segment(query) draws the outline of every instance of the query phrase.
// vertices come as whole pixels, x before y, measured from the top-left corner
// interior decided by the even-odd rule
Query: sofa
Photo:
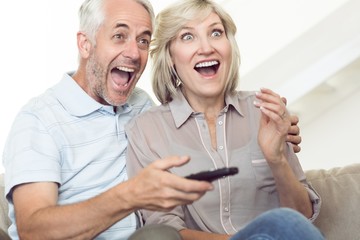
[[[309,170],[305,172],[309,183],[313,186],[320,195],[322,199],[322,204],[320,214],[314,223],[321,231],[323,233],[327,240],[360,240],[360,163],[329,169],[327,170],[323,169]],[[3,174],[0,174],[0,231],[2,230],[6,233],[8,227],[10,222],[7,216],[7,204],[4,198],[4,183]],[[2,240],[6,239],[5,236],[0,234],[0,239]]]
[[[0,174],[0,240],[5,240],[10,239],[7,235],[7,229],[10,224],[10,221],[7,215],[8,210],[8,206],[6,200],[4,196],[4,173]]]

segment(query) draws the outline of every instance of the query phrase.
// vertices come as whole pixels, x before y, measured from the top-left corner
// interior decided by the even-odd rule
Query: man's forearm
[[[61,206],[57,205],[40,208],[29,215],[22,214],[21,210],[16,212],[17,226],[20,239],[92,239],[118,221],[124,218],[134,211],[131,205],[119,199],[119,193],[123,191],[125,195],[126,188],[125,184],[121,184],[112,189],[91,199],[78,203]]]

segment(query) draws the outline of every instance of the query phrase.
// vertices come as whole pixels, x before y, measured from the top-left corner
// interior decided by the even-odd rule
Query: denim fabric
[[[301,240],[320,240],[325,239],[319,230],[307,219],[301,214],[291,209],[285,208],[280,208],[268,211],[260,215],[236,234],[229,239],[232,240]]]

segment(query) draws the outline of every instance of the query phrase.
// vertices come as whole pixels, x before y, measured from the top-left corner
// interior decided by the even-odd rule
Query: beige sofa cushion
[[[8,212],[8,206],[4,196],[4,174],[0,174],[0,229],[6,232],[10,224],[10,221],[7,214]],[[1,237],[0,239],[2,239]]]
[[[310,170],[306,172],[307,179],[313,186],[320,195],[322,199],[322,204],[319,216],[315,221],[315,225],[322,231],[327,240],[347,240],[360,239],[360,212],[359,208],[360,204],[360,164],[354,164],[343,167],[334,168],[327,170]]]

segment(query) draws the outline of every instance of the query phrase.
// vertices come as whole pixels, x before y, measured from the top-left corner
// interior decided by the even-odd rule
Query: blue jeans
[[[291,209],[285,208],[278,208],[266,212],[260,215],[247,225],[241,230],[230,238],[230,240],[298,240],[321,240],[325,239],[321,233],[310,221],[297,211]]]

